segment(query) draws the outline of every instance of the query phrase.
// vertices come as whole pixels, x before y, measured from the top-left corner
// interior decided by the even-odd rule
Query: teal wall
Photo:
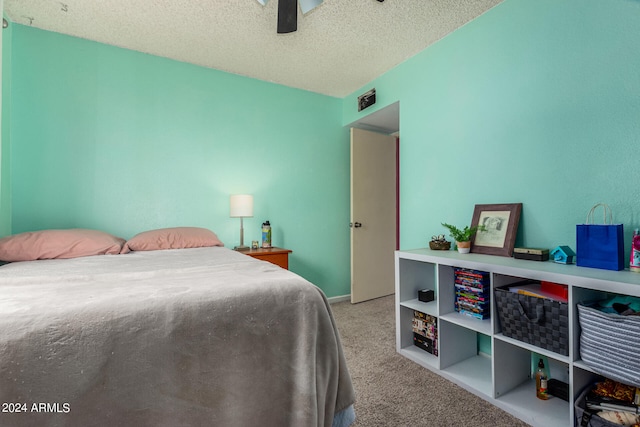
[[[567,244],[575,249],[575,225],[583,222],[592,205],[598,202],[608,203],[614,212],[614,221],[625,225],[627,257],[633,228],[640,227],[640,50],[640,0],[506,0],[486,13],[344,99],[343,124],[351,123],[369,110],[359,114],[356,109],[356,97],[373,86],[377,91],[377,109],[400,100],[400,146],[401,248],[425,247],[432,234],[446,233],[440,222],[469,225],[475,204],[523,202],[523,209],[517,245],[552,248],[559,244]]]
[[[53,227],[94,227],[127,237],[150,228],[191,224],[213,229],[229,247],[238,242],[238,220],[228,218],[228,195],[249,192],[255,196],[255,218],[245,221],[247,241],[258,239],[260,222],[268,218],[274,226],[274,243],[294,249],[292,269],[322,287],[329,296],[349,294],[349,234],[345,226],[349,217],[349,157],[347,125],[362,116],[400,100],[401,170],[401,248],[425,247],[431,235],[445,232],[440,223],[468,224],[476,203],[524,203],[517,245],[549,247],[565,243],[575,248],[575,229],[595,202],[606,202],[613,208],[615,221],[624,223],[628,246],[632,229],[640,226],[640,171],[634,159],[640,156],[640,56],[638,52],[640,5],[639,0],[508,0],[341,100],[13,24],[10,48],[10,98],[3,78],[3,103],[10,102],[10,124],[3,123],[3,152],[11,148],[11,169],[2,164],[2,185],[11,184],[11,200],[3,188],[0,205],[11,203],[11,223],[3,215],[0,226],[16,232]],[[358,114],[355,98],[373,86],[377,89],[377,105]],[[4,140],[10,130],[10,147]]]
[[[239,218],[229,218],[229,194],[245,193],[254,194],[254,218],[245,219],[245,243],[260,239],[260,224],[267,219],[273,224],[273,244],[293,249],[289,267],[323,289],[329,297],[350,293],[349,246],[349,136],[341,121],[341,100],[333,98],[28,27],[13,24],[11,99],[11,184],[13,233],[48,228],[86,227],[100,229],[128,238],[139,232],[159,227],[200,226],[214,230],[228,248],[239,243]]]
[[[5,236],[11,234],[11,218],[10,175],[10,123],[11,111],[10,106],[11,92],[10,88],[11,76],[11,57],[12,25],[2,30],[2,112],[1,116],[2,126],[2,130],[0,142],[0,236]]]

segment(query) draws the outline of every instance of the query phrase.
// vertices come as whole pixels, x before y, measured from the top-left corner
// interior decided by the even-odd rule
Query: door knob
[[[355,228],[359,228],[362,227],[362,224],[358,222],[355,222],[354,225]]]

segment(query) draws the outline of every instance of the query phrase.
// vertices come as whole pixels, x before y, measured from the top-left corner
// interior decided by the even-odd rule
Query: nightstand
[[[265,248],[251,249],[247,251],[240,252],[252,257],[266,261],[270,262],[283,268],[288,270],[288,257],[292,250],[275,247]]]

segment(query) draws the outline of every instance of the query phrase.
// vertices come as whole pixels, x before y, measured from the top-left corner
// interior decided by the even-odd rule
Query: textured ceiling
[[[255,0],[4,0],[5,15],[13,22],[229,72],[336,97],[346,96],[494,6],[503,0],[327,0],[304,16],[298,9],[298,32],[277,35],[277,0],[270,0],[265,7]]]

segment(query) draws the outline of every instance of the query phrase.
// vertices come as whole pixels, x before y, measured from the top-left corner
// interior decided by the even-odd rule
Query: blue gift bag
[[[624,270],[624,247],[623,224],[613,224],[611,211],[607,204],[597,204],[590,210],[585,224],[578,224],[576,227],[577,266],[596,268],[610,270]],[[601,206],[604,210],[604,216],[603,220],[604,224],[593,224],[593,214],[596,208]]]

